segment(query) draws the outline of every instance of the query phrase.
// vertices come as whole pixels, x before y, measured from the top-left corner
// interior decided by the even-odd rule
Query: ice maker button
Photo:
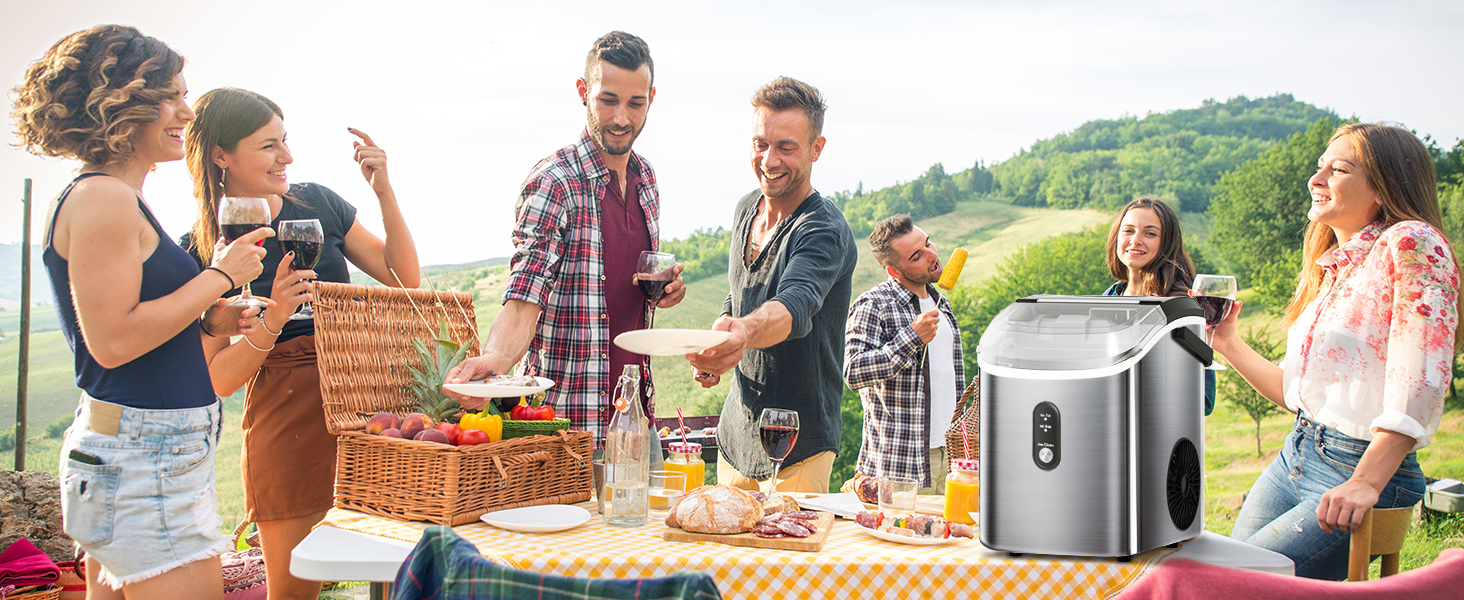
[[[1061,422],[1060,415],[1056,406],[1050,402],[1041,402],[1034,409],[1033,413],[1032,448],[1034,461],[1038,467],[1044,470],[1052,470],[1061,462]]]

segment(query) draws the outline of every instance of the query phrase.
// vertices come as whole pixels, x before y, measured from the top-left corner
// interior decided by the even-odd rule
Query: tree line
[[[1207,210],[1215,182],[1225,173],[1322,117],[1336,117],[1330,112],[1296,100],[1290,94],[1281,94],[1252,100],[1242,95],[1223,102],[1206,100],[1201,107],[1138,117],[1090,121],[1073,131],[1034,143],[1031,148],[992,168],[995,178],[993,194],[1018,205],[1115,210],[1134,197],[1144,195],[1159,197],[1190,213]]]

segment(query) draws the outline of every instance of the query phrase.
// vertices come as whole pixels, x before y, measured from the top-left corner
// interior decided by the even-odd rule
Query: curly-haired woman
[[[102,25],[64,37],[28,69],[11,112],[23,147],[35,154],[80,161],[79,175],[57,197],[50,210],[43,259],[53,287],[62,329],[75,354],[76,383],[83,391],[75,420],[64,436],[60,466],[64,529],[88,553],[88,598],[221,598],[220,553],[229,548],[219,531],[213,464],[220,433],[220,405],[210,383],[200,337],[249,332],[253,314],[223,307],[219,296],[260,274],[264,250],[254,245],[273,232],[264,227],[218,249],[208,267],[202,268],[162,230],[142,194],[143,182],[156,163],[183,159],[183,129],[195,116],[184,97],[183,58],[163,43],[126,26]]]

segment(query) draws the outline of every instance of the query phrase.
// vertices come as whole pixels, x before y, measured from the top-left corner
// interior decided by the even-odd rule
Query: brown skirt
[[[247,517],[254,522],[280,520],[328,510],[332,506],[336,453],[336,438],[326,429],[313,336],[303,336],[277,344],[248,385],[242,420],[243,434],[243,455],[241,460]]]

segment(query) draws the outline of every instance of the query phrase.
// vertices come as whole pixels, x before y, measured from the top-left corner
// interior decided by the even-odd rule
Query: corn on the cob
[[[952,253],[946,264],[942,275],[937,285],[947,291],[952,290],[963,268],[967,258],[967,251],[963,248],[958,247]]]

